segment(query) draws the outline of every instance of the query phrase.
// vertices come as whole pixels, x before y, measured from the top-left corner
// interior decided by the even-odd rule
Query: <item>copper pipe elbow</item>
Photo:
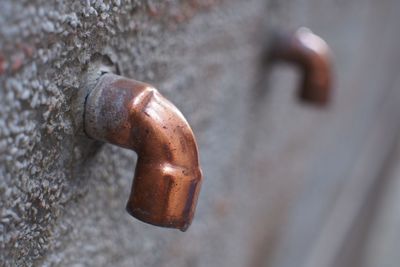
[[[89,137],[136,151],[138,158],[130,196],[126,208],[131,215],[142,221],[153,225],[172,228],[177,228],[184,231],[189,227],[193,218],[202,180],[202,174],[199,166],[198,151],[194,135],[189,125],[179,110],[150,85],[112,74],[104,74],[99,80],[93,90],[88,94],[85,105],[84,118],[84,130]]]
[[[296,65],[302,70],[302,79],[299,90],[299,95],[300,99],[314,104],[325,105],[329,102],[331,94],[332,82],[331,52],[329,47],[325,41],[318,36],[314,34],[307,28],[301,28],[292,34],[283,34],[277,35],[273,38],[268,54],[268,61],[271,62],[281,61]]]

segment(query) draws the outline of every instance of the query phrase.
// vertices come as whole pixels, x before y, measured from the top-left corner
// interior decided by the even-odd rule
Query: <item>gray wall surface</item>
[[[400,42],[397,32],[400,7],[396,0],[373,1],[369,0],[333,1],[325,0],[279,1],[202,0],[180,1],[88,0],[84,1],[2,0],[0,10],[0,266],[275,266],[279,267],[320,266],[354,266],[353,255],[346,255],[342,250],[365,202],[379,178],[398,136],[400,107],[398,68],[400,60],[396,52]],[[147,225],[129,216],[124,209],[130,192],[136,157],[134,152],[88,139],[83,135],[79,119],[79,97],[86,70],[97,54],[106,55],[117,65],[122,75],[153,84],[185,114],[197,137],[204,180],[194,221],[187,233]],[[278,65],[269,72],[261,67],[260,57],[273,29],[291,30],[306,25],[326,40],[333,50],[336,73],[334,103],[326,110],[301,105],[294,96],[298,76],[293,69]],[[369,240],[379,240],[379,232]]]
[[[243,237],[234,222],[224,226],[223,207],[227,196],[234,193],[230,188],[242,178],[226,171],[239,155],[246,125],[247,93],[244,89],[252,82],[259,42],[255,41],[265,5],[260,1],[245,2],[239,1],[226,3],[173,1],[159,5],[153,1],[4,1],[0,10],[1,40],[1,52],[10,66],[21,57],[24,66],[14,71],[8,70],[1,75],[0,118],[0,170],[1,224],[0,261],[6,266],[133,266],[164,266],[221,264],[227,260],[234,264],[246,253],[230,250]],[[195,222],[187,233],[145,225],[129,216],[124,209],[128,196],[135,166],[134,152],[90,141],[78,133],[79,127],[75,126],[73,104],[80,88],[83,73],[92,56],[97,53],[107,55],[117,62],[122,75],[153,84],[182,110],[194,128],[201,148],[201,161],[206,176]],[[23,50],[33,50],[31,56]],[[228,235],[227,232],[236,231],[236,235]]]

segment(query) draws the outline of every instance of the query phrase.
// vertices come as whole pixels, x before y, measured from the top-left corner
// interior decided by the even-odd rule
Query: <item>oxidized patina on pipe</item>
[[[89,137],[136,151],[138,158],[130,197],[127,204],[127,210],[131,215],[144,222],[163,227],[177,228],[184,231],[189,227],[193,218],[202,180],[202,175],[199,165],[197,144],[192,130],[179,110],[150,85],[112,74],[104,74],[88,95],[85,103],[84,122],[84,130]]]

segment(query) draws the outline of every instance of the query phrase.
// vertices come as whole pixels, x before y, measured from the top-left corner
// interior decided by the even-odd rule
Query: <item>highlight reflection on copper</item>
[[[136,151],[138,155],[137,163],[131,193],[126,208],[131,215],[144,222],[163,227],[177,228],[184,231],[188,228],[193,218],[202,181],[202,175],[199,164],[197,146],[194,135],[189,125],[179,110],[150,85],[112,74],[103,74],[94,89],[88,94],[85,106],[84,125],[85,132],[89,137]]]

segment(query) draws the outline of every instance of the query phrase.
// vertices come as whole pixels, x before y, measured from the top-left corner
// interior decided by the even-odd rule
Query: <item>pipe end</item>
[[[152,164],[143,164],[139,159],[132,187],[131,195],[128,201],[126,208],[127,212],[134,217],[146,223],[158,226],[178,229],[184,232],[188,229],[193,219],[202,180],[202,175],[200,169],[188,170],[178,166],[168,166],[168,172],[165,171],[165,167],[158,168]]]

